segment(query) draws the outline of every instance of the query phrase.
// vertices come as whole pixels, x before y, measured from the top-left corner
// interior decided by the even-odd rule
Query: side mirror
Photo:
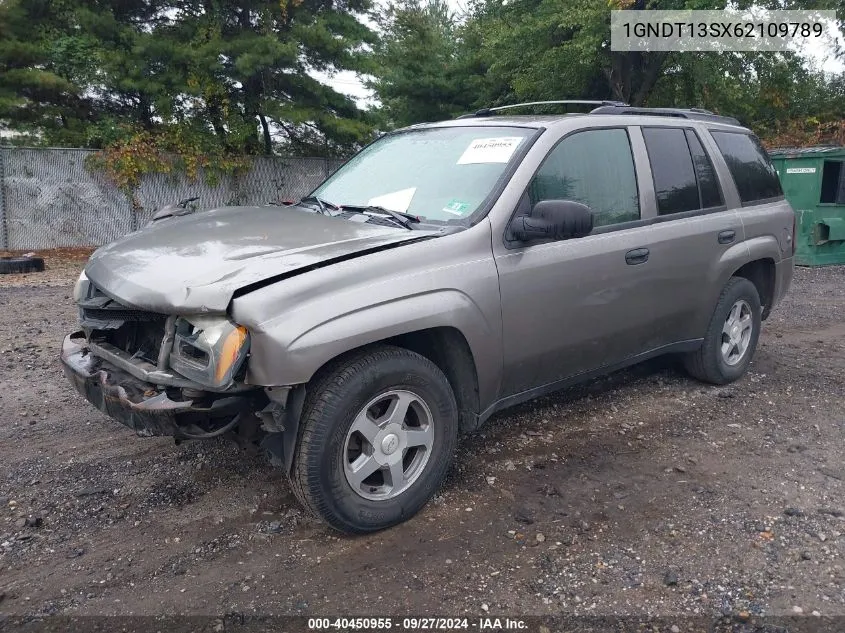
[[[559,240],[587,236],[593,230],[593,213],[588,206],[574,201],[566,200],[545,200],[537,203],[533,208],[530,216],[517,216],[511,223],[511,232],[515,239],[522,241],[530,241],[549,238]]]

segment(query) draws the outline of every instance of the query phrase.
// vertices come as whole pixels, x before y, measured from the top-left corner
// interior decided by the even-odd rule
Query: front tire
[[[684,356],[684,365],[689,374],[704,382],[719,385],[723,385],[735,381],[744,375],[753,357],[761,329],[762,313],[759,295],[755,285],[745,278],[733,277],[725,286],[717,303],[701,348]]]
[[[457,441],[458,415],[454,394],[443,372],[425,357],[405,349],[391,346],[380,346],[341,360],[323,371],[309,387],[290,479],[294,492],[306,508],[336,529],[348,533],[366,533],[386,528],[408,519],[420,510],[440,486],[450,465]]]

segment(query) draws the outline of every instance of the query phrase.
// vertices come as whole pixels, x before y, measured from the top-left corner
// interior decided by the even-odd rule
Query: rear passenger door
[[[743,227],[736,210],[728,208],[713,162],[705,149],[707,142],[694,127],[642,126],[640,130],[646,147],[656,201],[655,215],[648,240],[649,262],[660,277],[659,282],[654,284],[652,299],[656,314],[660,315],[662,342],[668,344],[702,338],[715,305],[713,295],[718,296],[721,270],[720,261],[728,249],[740,247],[744,239]]]

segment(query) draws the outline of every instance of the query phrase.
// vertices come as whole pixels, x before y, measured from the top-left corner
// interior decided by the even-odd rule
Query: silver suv
[[[691,376],[720,385],[741,378],[751,361],[763,321],[787,290],[793,274],[794,218],[769,159],[756,138],[734,120],[699,110],[648,110],[601,102],[588,114],[512,117],[492,109],[450,121],[414,126],[385,135],[357,155],[297,204],[222,208],[192,215],[171,207],[145,228],[94,252],[75,288],[82,330],[66,337],[61,355],[68,378],[89,401],[142,436],[169,435],[181,440],[228,436],[245,447],[260,447],[286,472],[301,503],[337,530],[362,533],[387,527],[414,516],[434,493],[448,471],[459,433],[473,430],[501,409],[657,355],[680,353]]]

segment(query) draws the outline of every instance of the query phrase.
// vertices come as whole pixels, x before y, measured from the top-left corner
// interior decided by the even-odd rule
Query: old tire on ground
[[[391,346],[379,346],[344,358],[320,373],[309,386],[290,478],[293,490],[306,509],[324,520],[335,529],[349,533],[366,533],[386,528],[408,519],[420,510],[440,486],[448,470],[457,441],[458,415],[454,394],[443,372],[425,357],[405,349]]]
[[[42,258],[36,257],[0,257],[0,274],[26,273],[35,272],[39,272],[44,270],[44,262]]]
[[[712,384],[723,385],[739,379],[746,371],[755,351],[761,328],[761,306],[758,292],[754,284],[745,278],[733,277],[725,286],[717,303],[701,348],[685,356],[684,363],[686,370],[695,378]]]

